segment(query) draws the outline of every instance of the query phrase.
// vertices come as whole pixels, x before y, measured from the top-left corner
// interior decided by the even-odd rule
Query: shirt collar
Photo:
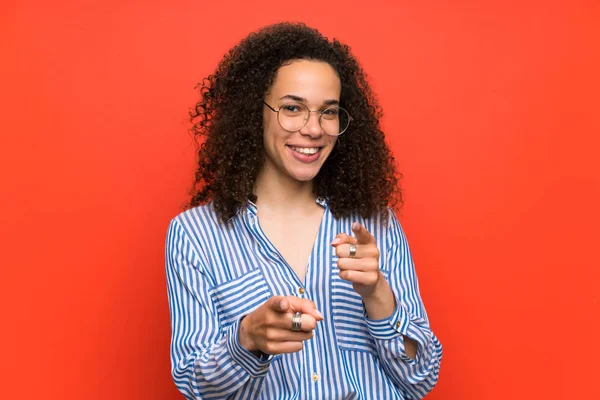
[[[245,209],[246,207],[246,212],[252,215],[257,215],[258,209],[256,204],[250,200],[248,200]],[[316,203],[325,208],[327,207],[328,203],[326,198],[322,196],[320,196],[315,199]]]

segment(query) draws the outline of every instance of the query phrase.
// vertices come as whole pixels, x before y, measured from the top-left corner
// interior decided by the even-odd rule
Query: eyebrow
[[[307,100],[299,96],[293,95],[286,95],[282,97],[281,96],[280,100],[289,99],[294,101],[303,103],[307,103]],[[338,105],[340,104],[339,100],[334,99],[330,99],[323,102],[323,105]]]

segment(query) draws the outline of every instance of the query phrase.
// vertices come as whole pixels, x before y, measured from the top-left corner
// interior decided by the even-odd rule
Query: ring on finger
[[[301,331],[301,317],[302,315],[299,311],[292,316],[292,321],[291,330],[294,331]]]
[[[356,258],[356,244],[349,244],[349,257],[352,258]]]

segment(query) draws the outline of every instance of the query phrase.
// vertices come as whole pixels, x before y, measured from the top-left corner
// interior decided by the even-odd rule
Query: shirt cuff
[[[394,340],[394,342],[388,342],[396,348],[401,359],[409,363],[414,363],[415,361],[406,355],[404,344],[404,336],[409,336],[408,333],[410,325],[410,317],[408,311],[400,303],[397,298],[396,300],[397,307],[390,317],[378,320],[374,320],[367,318],[365,310],[365,318],[368,329],[373,338],[379,341],[390,341]]]
[[[369,332],[375,339],[382,340],[389,340],[397,338],[401,335],[407,336],[410,320],[408,312],[400,303],[396,298],[396,308],[390,317],[376,320],[369,319],[365,314],[365,318]]]
[[[227,347],[234,361],[238,364],[253,377],[263,377],[268,373],[268,368],[274,356],[265,354],[260,357],[258,357],[240,344],[238,335],[240,320],[238,320],[231,325],[227,330]]]

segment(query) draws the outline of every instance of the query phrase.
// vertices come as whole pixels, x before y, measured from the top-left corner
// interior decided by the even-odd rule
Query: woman
[[[201,99],[191,114],[195,133],[203,138],[190,209],[174,218],[168,230],[166,253],[167,278],[172,327],[172,374],[177,387],[187,398],[284,399],[409,399],[425,397],[437,381],[442,351],[441,345],[430,329],[419,293],[414,267],[404,234],[391,208],[401,200],[392,156],[379,129],[379,110],[363,72],[347,46],[327,39],[304,24],[273,24],[247,37],[224,57],[216,71],[201,84]]]

